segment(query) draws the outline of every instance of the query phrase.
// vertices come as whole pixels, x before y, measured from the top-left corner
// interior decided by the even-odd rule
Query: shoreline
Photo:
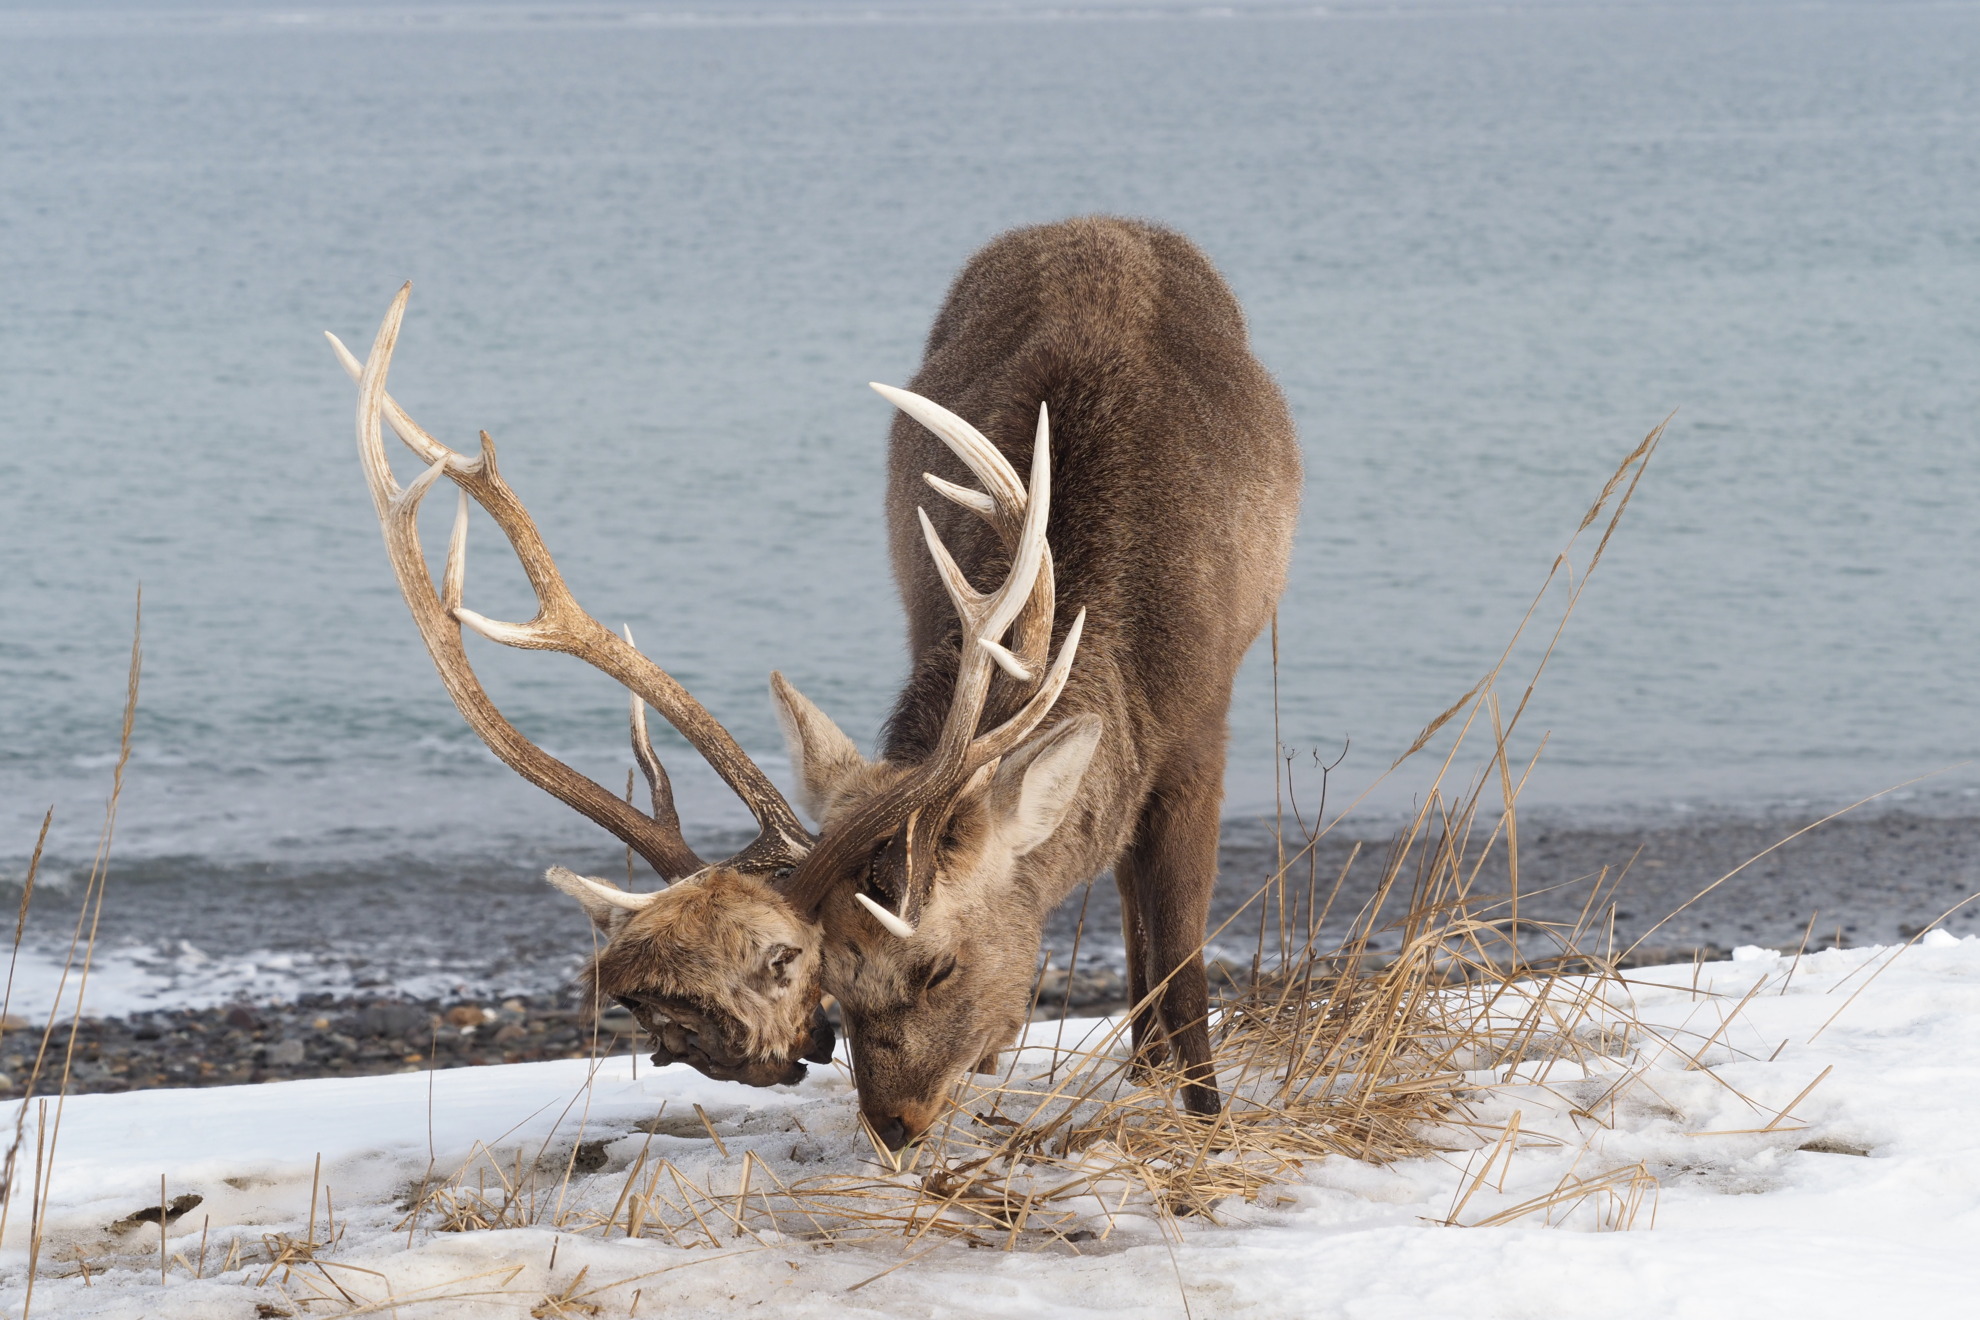
[[[315,1004],[350,1013],[367,1003],[403,1000],[446,1009],[518,1000],[538,1013],[579,1007],[572,981],[596,938],[576,906],[544,885],[534,861],[389,859],[343,867],[208,864],[197,858],[113,860],[87,1005],[93,1020],[214,1012],[241,1005],[287,1014]],[[1980,933],[1980,901],[1959,902],[1980,890],[1980,815],[1923,814],[1890,807],[1845,816],[1782,845],[1809,816],[1579,824],[1524,815],[1519,840],[1521,924],[1573,922],[1605,870],[1615,880],[1613,946],[1606,927],[1592,948],[1636,949],[1632,963],[1719,957],[1742,944],[1791,950],[1901,942],[1951,909],[1944,927],[1954,934]],[[1210,921],[1209,956],[1248,969],[1258,941],[1257,909],[1245,907],[1278,865],[1278,846],[1260,821],[1226,821]],[[1361,850],[1317,935],[1325,949],[1369,898],[1386,851],[1386,835],[1325,836],[1287,878],[1288,920],[1303,932],[1308,889],[1323,897],[1354,850]],[[37,887],[8,1012],[34,1021],[46,1014],[83,889],[51,868]],[[1057,977],[1078,941],[1081,974],[1116,977],[1123,970],[1118,893],[1105,876],[1072,894],[1047,921],[1043,948]],[[542,857],[625,883],[624,856],[597,850]],[[1744,863],[1745,869],[1690,906],[1686,902]],[[1505,885],[1502,853],[1485,870]],[[1081,991],[1075,997],[1098,1009],[1102,1001]],[[1045,995],[1063,999],[1062,980]]]
[[[225,1086],[320,1078],[355,1077],[633,1054],[644,1068],[652,1046],[628,1012],[613,1005],[595,1017],[575,985],[558,993],[511,997],[499,1003],[440,999],[339,997],[317,992],[286,1001],[160,1009],[79,1019],[65,1092],[71,1095]],[[1034,987],[1032,1022],[1121,1015],[1129,1009],[1124,979],[1113,958],[1097,957],[1089,964],[1084,953],[1070,978],[1062,968],[1046,963]],[[10,1016],[0,1028],[0,1102],[25,1099],[40,1036],[32,1023]],[[1733,949],[1719,944],[1647,944],[1617,959],[1618,968],[1726,961]],[[33,1096],[48,1097],[59,1087],[69,1040],[66,1019],[57,1023]],[[1209,958],[1213,1004],[1249,980],[1248,962]],[[1787,956],[1858,945],[1845,931],[1771,947]]]

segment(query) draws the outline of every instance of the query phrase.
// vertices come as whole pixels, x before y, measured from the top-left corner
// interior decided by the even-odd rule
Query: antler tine
[[[939,494],[985,519],[999,534],[1008,549],[1014,550],[1023,521],[1027,497],[1010,462],[975,429],[951,412],[907,392],[875,385],[875,389],[891,400],[907,399],[917,410],[909,413],[933,431],[984,482],[986,492],[976,492],[928,472],[923,474],[924,481]],[[999,663],[1015,678],[1028,682],[1030,671],[1045,662],[1052,628],[1055,589],[1052,557],[1048,545],[1032,595],[1017,622],[1015,651],[1007,653],[1020,663],[1015,670],[999,656]],[[1042,401],[1034,446],[1049,445],[1049,419],[1046,405]]]
[[[635,758],[649,786],[653,817],[664,829],[679,830],[679,819],[672,793],[671,782],[651,742],[646,719],[646,703],[637,692],[629,693],[631,745]],[[636,647],[629,625],[622,625],[626,643]]]
[[[873,382],[870,387],[942,440],[970,469],[1000,507],[1021,511],[1025,503],[1025,490],[1015,470],[997,447],[975,427],[941,405],[903,389]]]
[[[457,490],[457,508],[455,522],[451,533],[443,578],[442,602],[450,613],[460,610],[464,595],[466,542],[469,522],[469,502],[465,490]]]
[[[999,507],[994,497],[956,484],[930,473],[923,473],[923,479],[932,488],[953,502],[970,509],[995,525],[999,524]]]
[[[384,418],[401,440],[429,465],[449,456],[464,462],[471,462],[437,440],[414,422],[390,396],[386,395],[383,400]],[[348,349],[334,333],[325,330],[325,335],[348,375],[355,381],[361,378],[364,365]],[[400,298],[409,297],[410,285],[410,281],[401,289]]]
[[[1007,754],[1041,725],[1056,703],[1064,688],[1082,636],[1086,613],[1083,607],[1075,616],[1060,647],[1058,654],[1039,687],[1013,716],[995,729],[978,736],[972,749],[971,762],[987,764]]]
[[[479,456],[471,460],[436,441],[406,415],[384,388],[409,292],[409,284],[394,299],[368,357],[361,365],[334,336],[328,336],[340,360],[359,383],[358,434],[360,453],[396,576],[424,641],[451,696],[477,734],[513,769],[608,829],[643,855],[661,875],[674,879],[703,868],[702,860],[682,840],[663,772],[647,771],[657,810],[651,818],[531,743],[498,712],[468,664],[459,629],[464,624],[503,644],[570,653],[608,674],[668,719],[748,806],[760,825],[757,839],[725,864],[766,872],[793,866],[813,841],[783,797],[720,725],[671,676],[583,611],[572,597],[529,514],[499,473],[493,443],[483,431]],[[538,614],[524,625],[488,620],[459,604],[465,580],[465,499],[470,497],[491,515],[521,562],[537,596]],[[436,593],[417,532],[417,504],[441,474],[455,481],[463,496],[450,542],[442,594]],[[383,453],[382,429],[387,422],[429,467],[402,492]]]

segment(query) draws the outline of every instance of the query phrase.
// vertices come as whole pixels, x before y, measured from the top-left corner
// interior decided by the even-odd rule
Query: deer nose
[[[909,1130],[900,1116],[889,1116],[882,1119],[868,1119],[877,1136],[889,1150],[898,1151],[905,1147],[911,1140]]]

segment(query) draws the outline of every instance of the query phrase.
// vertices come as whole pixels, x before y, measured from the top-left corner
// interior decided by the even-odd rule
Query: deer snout
[[[933,1124],[940,1108],[939,1103],[924,1105],[901,1105],[899,1113],[877,1113],[863,1110],[864,1119],[882,1143],[891,1151],[898,1151],[919,1141]]]
[[[798,1046],[799,1057],[809,1062],[827,1064],[832,1061],[837,1041],[837,1031],[830,1018],[821,1007],[814,1012],[812,1023],[801,1037]]]

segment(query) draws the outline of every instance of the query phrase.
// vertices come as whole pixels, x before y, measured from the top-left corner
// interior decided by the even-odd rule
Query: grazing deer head
[[[440,443],[412,421],[386,391],[386,379],[411,285],[397,295],[363,364],[329,335],[342,364],[359,385],[357,428],[360,454],[398,584],[445,686],[471,727],[508,766],[615,834],[674,885],[656,893],[634,894],[557,869],[549,881],[578,900],[608,939],[586,973],[599,994],[624,1002],[656,1040],[656,1062],[688,1061],[710,1075],[768,1085],[803,1076],[802,1058],[829,1058],[829,1028],[813,1028],[820,995],[819,939],[814,921],[786,899],[770,879],[796,866],[816,842],[774,786],[718,722],[663,670],[576,605],[527,511],[497,470],[494,445],[483,431],[479,456],[470,458]],[[467,662],[461,625],[499,643],[574,655],[617,680],[631,693],[632,747],[649,785],[652,811],[642,812],[530,742],[495,707]],[[684,842],[666,773],[646,736],[646,706],[659,710],[748,806],[760,826],[757,836],[736,855],[710,866]],[[539,612],[525,624],[498,622],[463,607],[468,499],[491,515],[517,555],[536,595]],[[443,475],[460,489],[457,513],[440,587],[436,589],[418,538],[417,517],[421,500]],[[386,423],[427,467],[402,489],[389,466],[381,436]]]
[[[959,568],[924,509],[918,515],[925,543],[961,626],[950,705],[931,755],[912,765],[867,761],[828,718],[779,676],[772,683],[806,807],[823,826],[820,842],[797,868],[785,892],[800,911],[817,911],[824,928],[824,980],[841,1004],[863,1113],[879,1138],[897,1149],[926,1129],[959,1076],[1011,1044],[1024,1023],[1036,954],[1036,933],[1012,913],[1031,906],[1015,885],[1017,861],[1049,838],[1065,816],[1101,736],[1100,719],[1086,713],[1039,731],[1066,683],[1086,619],[1083,609],[1073,620],[1048,668],[1054,617],[1052,558],[1045,536],[1051,497],[1050,438],[1047,414],[1040,406],[1028,491],[1004,456],[983,434],[946,409],[902,390],[874,387],[945,442],[979,479],[981,493],[925,473],[931,488],[989,522],[1009,552],[1009,569],[995,589],[980,592]],[[1014,714],[985,732],[978,729],[997,670],[1029,690]]]

